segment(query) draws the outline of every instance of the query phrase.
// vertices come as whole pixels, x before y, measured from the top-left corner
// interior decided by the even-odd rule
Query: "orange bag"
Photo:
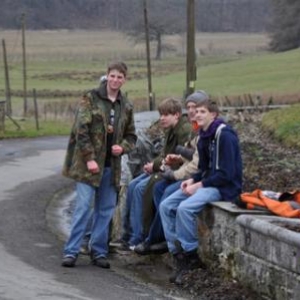
[[[240,196],[241,201],[246,204],[246,209],[262,209],[264,208],[275,214],[279,216],[292,218],[296,218],[300,217],[300,191],[286,192],[281,194],[278,200],[271,199],[265,196],[262,190],[257,189],[250,193],[242,193]]]

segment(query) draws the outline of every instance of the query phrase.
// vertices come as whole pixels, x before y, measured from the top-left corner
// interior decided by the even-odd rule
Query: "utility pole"
[[[25,117],[27,114],[27,87],[26,62],[26,55],[25,36],[25,15],[23,12],[22,17],[22,44],[23,62],[23,94],[24,104],[23,113]]]
[[[7,59],[6,48],[5,41],[3,38],[2,41],[3,53],[3,57],[5,76],[5,85],[6,103],[6,112],[10,117],[12,113],[11,99],[10,86],[9,75]]]
[[[147,66],[148,89],[149,107],[150,111],[154,110],[155,109],[155,105],[154,100],[152,89],[151,64],[150,50],[149,33],[148,13],[147,10],[147,0],[145,0],[143,1],[144,13],[144,18],[145,34],[146,46]]]
[[[196,59],[195,50],[195,0],[187,0],[187,40],[186,73],[186,96],[187,96],[194,92],[195,88],[195,81],[197,77]]]
[[[115,0],[114,11],[115,12],[114,17],[114,22],[115,30],[119,31],[120,27],[120,8],[121,10],[120,5],[121,5],[120,0]]]

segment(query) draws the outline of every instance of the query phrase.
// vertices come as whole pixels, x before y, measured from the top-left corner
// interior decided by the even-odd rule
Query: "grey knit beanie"
[[[205,91],[201,90],[198,90],[188,96],[185,101],[185,105],[187,105],[188,102],[192,102],[196,103],[196,104],[200,102],[201,101],[210,99],[209,98],[209,97]]]

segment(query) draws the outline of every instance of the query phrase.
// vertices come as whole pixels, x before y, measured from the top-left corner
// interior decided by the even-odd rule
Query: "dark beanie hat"
[[[188,102],[192,102],[196,103],[196,104],[200,102],[201,101],[210,99],[209,98],[209,97],[203,90],[200,90],[196,91],[188,96],[185,101],[185,105],[187,105]]]

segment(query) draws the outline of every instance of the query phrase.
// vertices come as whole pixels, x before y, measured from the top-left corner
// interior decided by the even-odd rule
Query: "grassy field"
[[[140,103],[147,98],[147,89],[145,52],[143,44],[134,44],[125,36],[118,32],[74,31],[61,30],[63,31],[27,31],[26,36],[27,80],[27,89],[30,94],[34,87],[41,97],[53,98],[53,93],[57,91],[70,91],[79,95],[82,91],[97,85],[99,76],[104,74],[108,63],[113,60],[123,60],[128,63],[130,70],[129,79],[126,85],[125,89],[132,100],[138,99]],[[269,39],[263,34],[240,34],[224,33],[206,34],[197,34],[196,44],[198,77],[195,88],[208,90],[213,96],[219,97],[240,95],[245,93],[258,94],[265,98],[271,95],[278,97],[298,93],[300,52],[296,51],[283,54],[270,54],[265,51]],[[182,97],[185,87],[185,40],[184,36],[175,35],[166,37],[164,42],[171,47],[172,51],[164,52],[162,61],[152,60],[153,87],[156,97],[160,99],[170,96]],[[17,97],[22,92],[23,84],[21,35],[16,31],[0,31],[1,36],[5,39],[7,46],[11,89]],[[0,73],[0,89],[3,98],[4,92],[4,73]],[[152,44],[152,53],[155,53],[155,44]]]
[[[147,75],[144,44],[135,44],[126,36],[118,32],[103,31],[62,30],[58,31],[26,31],[27,80],[28,104],[31,113],[33,109],[32,88],[37,90],[39,109],[41,121],[49,122],[53,121],[61,122],[65,115],[57,116],[68,107],[74,105],[83,91],[97,86],[99,77],[104,74],[108,63],[114,60],[123,60],[129,65],[129,73],[128,80],[124,88],[130,99],[134,102],[136,111],[148,110],[147,91]],[[278,54],[270,53],[266,50],[269,40],[265,34],[198,33],[196,37],[197,67],[196,89],[203,89],[207,91],[221,103],[225,103],[225,98],[234,103],[247,95],[261,99],[266,102],[272,98],[274,103],[292,103],[300,100],[300,49]],[[185,89],[185,35],[174,35],[165,37],[163,43],[168,46],[169,51],[164,51],[162,60],[158,61],[152,60],[152,82],[157,104],[163,98],[171,96],[181,98]],[[22,96],[23,84],[21,31],[0,31],[1,39],[5,39],[9,67],[10,83],[12,94],[13,114],[19,118],[23,111],[23,101]],[[0,100],[5,98],[5,91],[4,72],[0,73]],[[15,130],[15,126],[7,121],[7,132]],[[155,54],[155,43],[151,47],[151,53]],[[59,131],[60,135],[69,131],[68,130]],[[3,71],[3,61],[0,61],[0,67]],[[24,129],[26,120],[22,124]],[[35,122],[31,122],[31,128]]]
[[[128,82],[125,88],[131,99],[138,99],[147,98],[147,92],[146,65],[144,44],[135,44],[126,36],[117,32],[101,31],[72,31],[63,30],[59,31],[26,31],[27,82],[27,88],[29,92],[34,88],[39,91],[48,89],[49,93],[48,98],[51,98],[51,91],[60,90],[79,92],[97,85],[99,76],[105,73],[107,64],[114,60],[123,60],[128,63],[130,72]],[[255,55],[267,46],[268,40],[265,35],[251,34],[204,34],[197,34],[196,43],[196,50],[199,55],[197,60],[199,77],[201,79],[206,72],[210,72],[209,66],[232,61],[238,61],[246,55]],[[154,91],[159,99],[172,95],[181,97],[185,88],[185,36],[174,35],[166,37],[164,41],[172,50],[163,52],[163,59],[159,61],[152,60],[153,86]],[[8,61],[10,68],[10,84],[13,91],[22,91],[23,83],[21,34],[17,31],[0,31],[0,35],[6,42]],[[4,82],[4,73],[0,73],[0,87],[3,96]],[[200,80],[196,83],[198,88],[208,89],[205,82]],[[215,94],[219,91],[217,86],[209,92]],[[151,51],[155,54],[155,44],[151,45]],[[0,62],[1,68],[4,62]]]

